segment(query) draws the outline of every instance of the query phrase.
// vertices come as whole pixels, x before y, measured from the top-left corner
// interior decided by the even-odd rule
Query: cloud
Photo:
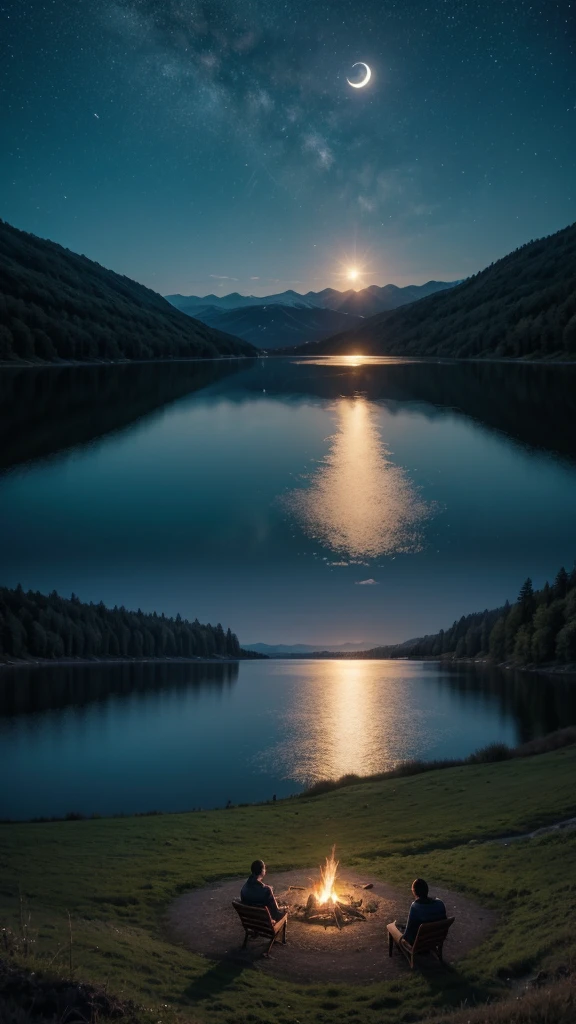
[[[249,279],[255,281],[260,280],[260,277],[258,276],[253,276]]]
[[[377,581],[372,578],[370,578],[365,580],[359,581],[355,581],[357,586],[358,585],[378,585],[378,581]]]
[[[212,279],[223,280],[238,281],[238,278],[234,277],[231,277],[227,275],[214,274],[210,274],[209,277]]]
[[[327,171],[335,162],[335,156],[321,132],[328,124],[334,132],[342,119],[339,95],[326,89],[326,78],[318,72],[319,63],[326,62],[323,20],[295,19],[291,46],[287,47],[285,25],[271,0],[106,0],[102,11],[106,30],[117,37],[123,47],[127,87],[144,96],[148,118],[152,107],[163,114],[162,129],[221,134],[225,129],[261,167],[275,163],[284,178],[283,187],[294,187],[293,174],[303,170],[302,150],[314,159],[307,164]],[[303,145],[302,125],[310,126]]]
[[[369,199],[362,195],[358,195],[358,204],[363,211],[368,212],[373,212],[377,206],[373,200]]]
[[[322,169],[329,169],[332,165],[334,161],[334,156],[326,141],[320,134],[313,132],[306,135],[303,140],[303,148],[304,152],[312,152],[316,158],[317,165]]]

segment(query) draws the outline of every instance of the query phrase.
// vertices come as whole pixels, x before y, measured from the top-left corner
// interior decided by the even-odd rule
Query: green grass
[[[0,907],[3,924],[18,928],[21,891],[38,934],[37,957],[51,957],[60,948],[63,969],[67,962],[68,911],[72,919],[76,976],[153,1009],[153,1020],[165,1020],[175,1013],[189,1020],[227,1024],[290,1022],[411,1021],[456,1004],[505,994],[507,979],[568,963],[576,951],[572,927],[576,905],[576,833],[559,833],[506,846],[469,844],[471,840],[516,833],[576,814],[576,746],[552,753],[494,764],[460,767],[417,776],[362,784],[314,798],[299,798],[267,805],[187,814],[38,824],[15,824],[0,826]],[[227,875],[244,874],[254,856],[263,856],[274,871],[319,864],[334,841],[342,863],[405,887],[408,902],[410,881],[418,874],[501,909],[501,923],[491,937],[453,971],[431,978],[407,971],[392,981],[364,988],[339,985],[297,986],[233,965],[217,965],[168,942],[163,934],[163,914],[176,894]]]

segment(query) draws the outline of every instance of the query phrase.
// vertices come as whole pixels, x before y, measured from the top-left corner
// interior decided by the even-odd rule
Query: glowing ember
[[[330,856],[326,857],[326,862],[324,867],[320,867],[320,884],[315,891],[315,895],[319,904],[323,905],[330,902],[335,903],[339,900],[334,887],[339,862],[335,858],[335,846],[333,846]]]

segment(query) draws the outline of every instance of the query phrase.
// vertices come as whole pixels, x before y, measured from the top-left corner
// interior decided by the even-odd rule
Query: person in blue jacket
[[[398,922],[394,922],[402,938],[412,946],[420,925],[446,919],[447,915],[445,905],[442,900],[430,897],[428,884],[424,879],[418,878],[412,883],[412,892],[414,899],[411,905],[407,921],[405,925]]]

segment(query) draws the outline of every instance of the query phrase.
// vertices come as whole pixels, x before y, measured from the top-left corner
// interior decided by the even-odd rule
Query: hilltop
[[[359,354],[475,358],[482,357],[539,359],[576,358],[576,223],[548,237],[530,242],[458,285],[400,309],[371,317],[359,328],[295,350],[306,355],[349,353]]]
[[[0,361],[52,362],[57,361],[142,360],[153,359],[255,355],[255,349],[248,343],[212,328],[179,312],[157,293],[53,242],[19,230],[0,220]]]

